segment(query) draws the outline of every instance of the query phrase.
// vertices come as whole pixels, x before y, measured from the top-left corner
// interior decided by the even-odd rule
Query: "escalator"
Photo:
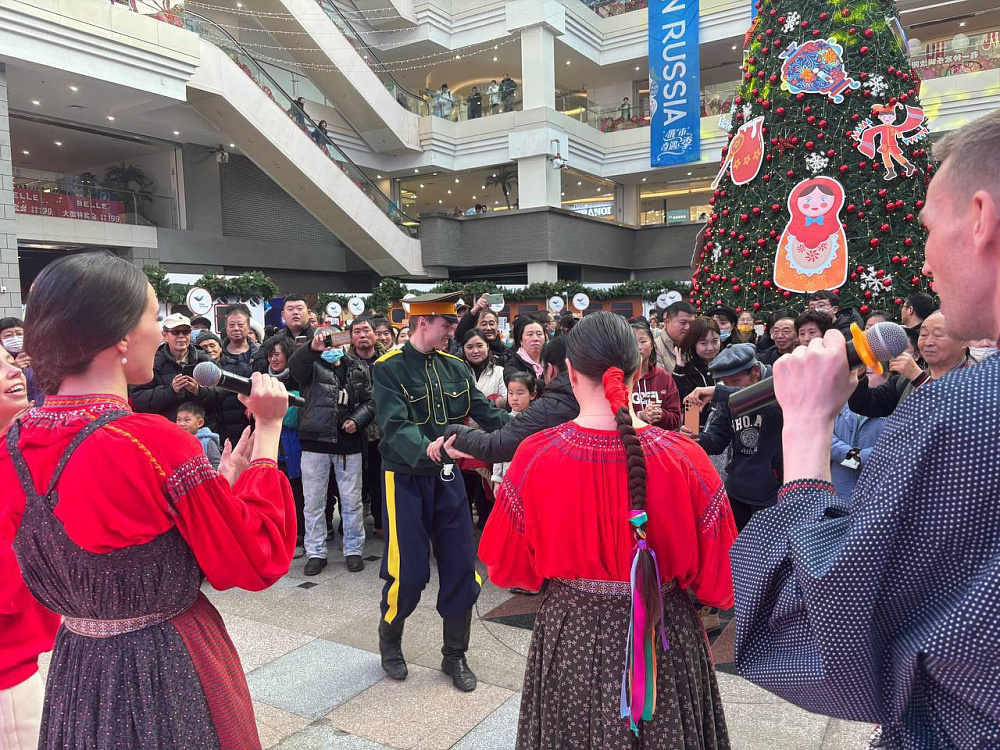
[[[188,83],[188,102],[223,133],[264,172],[309,211],[380,276],[425,276],[417,236],[418,222],[403,213],[334,142],[320,132],[315,123],[223,27],[202,16],[187,10],[184,15],[185,26],[201,36],[201,64]]]
[[[253,19],[277,41],[376,153],[403,153],[420,151],[419,116],[428,113],[428,105],[421,97],[406,90],[387,71],[363,38],[331,0],[242,0],[242,9],[236,18]],[[208,0],[198,5],[203,7],[218,2],[219,13],[232,13],[232,4],[216,0]]]

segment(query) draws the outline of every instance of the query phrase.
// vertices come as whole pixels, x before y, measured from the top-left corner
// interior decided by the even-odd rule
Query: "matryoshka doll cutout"
[[[845,191],[838,181],[830,177],[821,176],[802,180],[791,190],[788,200],[788,209],[791,217],[780,237],[775,263],[774,282],[781,289],[793,292],[805,293],[838,288],[846,282],[848,261],[846,233],[838,215],[845,203]]]

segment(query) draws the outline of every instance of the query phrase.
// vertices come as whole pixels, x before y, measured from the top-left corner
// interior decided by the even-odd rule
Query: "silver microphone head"
[[[194,368],[192,376],[196,383],[201,387],[216,387],[221,380],[223,372],[218,366],[211,362],[199,362]]]
[[[895,358],[906,351],[908,343],[908,337],[904,328],[897,323],[885,321],[875,324],[864,333],[872,351],[878,361],[885,362]]]

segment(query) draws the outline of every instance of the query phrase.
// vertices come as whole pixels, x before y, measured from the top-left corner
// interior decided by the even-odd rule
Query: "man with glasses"
[[[839,308],[839,298],[832,291],[822,290],[810,294],[807,299],[808,303],[808,308],[829,315],[834,322],[834,326],[849,339],[851,335],[850,327],[852,323],[856,323],[860,328],[864,329],[864,322],[857,311],[853,308],[849,308],[841,312]]]
[[[172,422],[176,422],[177,408],[185,402],[194,402],[205,408],[207,413],[212,414],[225,393],[216,388],[199,387],[192,376],[194,366],[200,362],[211,360],[208,354],[194,346],[191,341],[192,325],[186,316],[176,313],[167,317],[163,322],[164,343],[158,350],[154,358],[153,379],[146,385],[129,387],[130,399],[136,412],[159,414]],[[217,432],[218,424],[209,424],[212,430]]]

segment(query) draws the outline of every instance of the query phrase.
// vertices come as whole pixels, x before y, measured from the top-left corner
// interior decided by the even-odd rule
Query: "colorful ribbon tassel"
[[[660,610],[660,634],[663,650],[669,649],[665,631],[662,586],[655,552],[646,545],[644,526],[647,521],[647,513],[640,511],[632,511],[629,518],[637,538],[634,549],[630,575],[631,605],[625,670],[623,674],[621,697],[621,718],[629,720],[630,729],[638,737],[640,721],[651,721],[656,709],[656,678],[657,672],[654,624],[647,622],[647,610],[642,592],[637,586],[637,575],[639,552],[646,549],[653,559]]]

